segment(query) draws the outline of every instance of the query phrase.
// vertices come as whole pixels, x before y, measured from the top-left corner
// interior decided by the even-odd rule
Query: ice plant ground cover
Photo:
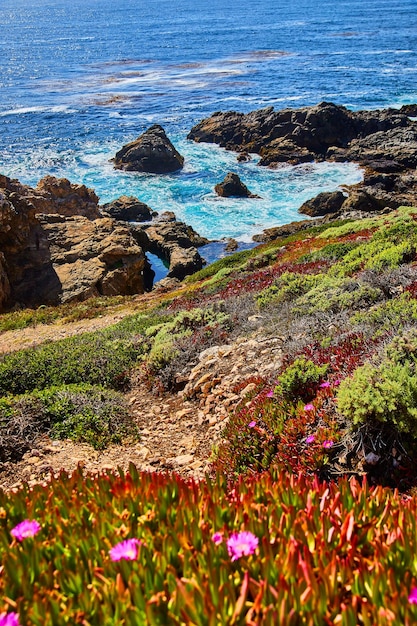
[[[219,475],[201,482],[153,473],[139,473],[132,465],[129,472],[91,478],[80,471],[53,479],[50,485],[23,489],[16,493],[0,493],[0,615],[3,623],[48,626],[67,624],[101,625],[106,624],[214,625],[223,624],[272,624],[410,625],[417,622],[417,498],[380,487],[373,488],[354,479],[327,484],[313,478],[292,475],[284,470],[242,479],[231,485]],[[26,519],[38,522],[39,531],[19,541],[10,532]]]

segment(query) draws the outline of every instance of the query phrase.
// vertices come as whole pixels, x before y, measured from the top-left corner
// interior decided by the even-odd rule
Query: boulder
[[[222,197],[238,197],[255,198],[259,198],[259,196],[252,194],[244,183],[242,182],[237,174],[229,172],[226,176],[222,183],[216,184],[215,190],[218,195]]]
[[[336,213],[339,211],[347,197],[340,191],[336,191],[334,192],[324,192],[311,199],[306,202],[299,208],[299,212],[303,214],[308,215],[311,217],[316,217]]]
[[[116,154],[113,160],[115,168],[130,171],[157,173],[163,173],[174,172],[182,168],[184,163],[184,158],[175,148],[160,125],[153,125],[145,132],[134,141],[124,146]]]
[[[158,214],[147,205],[134,197],[121,196],[117,199],[109,203],[104,204],[101,208],[102,214],[106,215],[120,221],[137,222],[143,222],[153,220],[151,219]]]

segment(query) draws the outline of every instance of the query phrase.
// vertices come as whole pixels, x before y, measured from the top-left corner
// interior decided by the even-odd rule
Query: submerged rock
[[[115,168],[130,171],[157,173],[167,173],[176,171],[182,168],[184,163],[184,158],[175,148],[160,125],[153,125],[134,141],[124,146],[116,154],[113,160]]]

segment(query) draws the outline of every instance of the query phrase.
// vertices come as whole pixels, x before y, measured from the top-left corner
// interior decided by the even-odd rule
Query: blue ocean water
[[[102,204],[122,195],[135,195],[158,211],[171,210],[202,234],[211,238],[233,237],[245,242],[262,229],[301,218],[296,209],[306,200],[323,191],[360,181],[361,171],[352,164],[315,164],[271,170],[257,167],[255,158],[249,163],[237,164],[236,155],[214,146],[187,142],[186,135],[195,123],[217,110],[247,111],[271,105],[277,108],[308,106],[326,100],[354,109],[392,107],[417,101],[417,6],[415,0],[292,0],[244,0],[236,5],[226,0],[58,0],[1,0],[0,25],[0,172],[34,186],[47,173],[95,188]],[[109,160],[122,145],[134,139],[153,123],[160,123],[187,161],[183,172],[165,176],[127,173],[113,170]],[[260,200],[220,199],[212,190],[228,171],[236,171]]]

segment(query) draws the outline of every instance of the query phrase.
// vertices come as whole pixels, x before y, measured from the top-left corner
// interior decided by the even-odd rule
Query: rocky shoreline
[[[197,248],[209,242],[168,211],[160,216],[137,198],[123,196],[101,207],[95,191],[48,175],[34,189],[0,174],[0,312],[13,308],[74,301],[98,295],[132,295],[153,289],[153,273],[145,253],[155,254],[168,265],[167,278],[159,283],[160,288],[169,288],[204,265]],[[276,111],[271,107],[246,114],[233,112],[218,112],[193,127],[188,136],[189,140],[214,143],[236,152],[239,162],[255,151],[261,156],[259,165],[276,168],[283,164],[296,164],[322,160],[355,162],[364,169],[363,181],[340,191],[320,194],[300,207],[299,211],[319,221],[360,216],[417,203],[417,122],[413,118],[417,113],[417,105],[409,105],[399,110],[350,111],[344,107],[324,102],[312,107]],[[182,168],[183,160],[160,127],[156,125],[116,154],[115,167],[134,169],[120,158],[125,154],[136,159],[136,168],[144,171],[152,159],[152,171],[170,171],[167,162],[175,155],[174,169]],[[269,229],[253,238],[257,243],[312,226],[311,219]],[[250,196],[250,191],[230,174],[218,187],[220,194]]]

